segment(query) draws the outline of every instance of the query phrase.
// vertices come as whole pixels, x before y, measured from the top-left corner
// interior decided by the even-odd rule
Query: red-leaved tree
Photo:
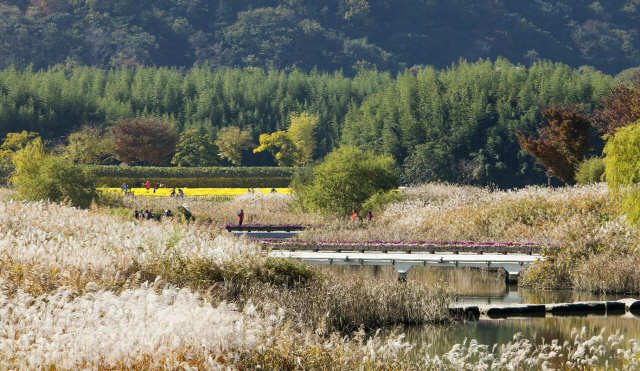
[[[542,123],[537,130],[537,136],[528,136],[521,132],[516,133],[521,148],[528,152],[547,169],[550,174],[566,183],[572,183],[575,179],[576,167],[583,159],[590,149],[588,133],[591,126],[591,122],[578,112],[577,108],[572,106],[568,109],[553,108],[542,111],[542,115],[546,119],[546,123]]]
[[[168,164],[171,159],[178,140],[178,136],[171,127],[170,123],[164,122],[157,118],[136,118],[123,120],[116,122],[112,128],[111,133],[113,139],[114,153],[119,160],[128,164],[153,165],[163,165]]]
[[[613,135],[620,128],[634,123],[640,120],[640,79],[636,78],[633,82],[632,88],[622,83],[612,89],[609,95],[602,98],[602,106],[595,111],[594,118],[594,125],[601,133]]]

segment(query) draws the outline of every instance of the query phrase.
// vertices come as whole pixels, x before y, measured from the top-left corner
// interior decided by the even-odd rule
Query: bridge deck
[[[506,279],[510,282],[516,281],[522,269],[529,266],[536,261],[544,258],[539,255],[515,254],[508,255],[496,254],[413,254],[391,253],[369,253],[351,252],[353,253],[290,251],[278,251],[270,251],[270,256],[299,259],[309,264],[330,265],[384,265],[393,266],[399,273],[399,279],[406,279],[406,274],[409,269],[415,266],[475,267],[479,268],[496,267],[501,267],[507,272]]]

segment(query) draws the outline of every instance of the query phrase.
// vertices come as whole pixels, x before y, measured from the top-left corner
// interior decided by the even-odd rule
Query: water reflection
[[[597,335],[604,327],[609,335],[619,329],[626,339],[622,345],[627,347],[629,339],[640,339],[640,318],[629,314],[621,315],[570,317],[559,317],[488,319],[481,318],[476,322],[455,323],[447,326],[435,325],[408,327],[401,330],[407,336],[406,340],[417,345],[416,350],[423,349],[431,355],[439,355],[449,351],[456,344],[475,339],[482,344],[503,344],[513,340],[514,334],[518,333],[537,344],[557,339],[561,342],[571,341],[571,331],[575,328],[579,330],[585,327],[589,336]],[[498,270],[475,269],[469,268],[413,267],[407,274],[407,280],[417,280],[425,283],[442,281],[447,283],[458,293],[454,301],[454,305],[477,305],[507,303],[530,303],[534,304],[605,300],[616,300],[629,296],[621,295],[600,295],[567,291],[546,291],[522,289],[514,285],[506,285],[504,277]],[[396,270],[389,266],[323,266],[323,269],[348,277],[358,277],[397,280]]]
[[[429,355],[440,355],[451,350],[453,346],[467,340],[467,344],[472,339],[476,339],[479,343],[488,345],[508,343],[513,340],[514,334],[519,333],[525,338],[533,341],[537,344],[548,343],[557,338],[561,344],[566,340],[571,342],[571,331],[575,328],[579,330],[586,326],[588,337],[598,335],[604,327],[609,335],[619,329],[625,340],[622,345],[627,347],[629,339],[640,339],[640,318],[630,315],[620,316],[557,317],[535,318],[481,319],[476,322],[458,323],[448,326],[437,326],[433,325],[408,327],[401,330],[406,334],[406,340],[416,345],[418,349],[424,349]]]
[[[534,304],[557,303],[580,301],[618,300],[630,296],[626,295],[601,295],[583,292],[577,292],[565,290],[555,291],[532,290],[520,288],[515,285],[507,285],[502,271],[497,269],[458,268],[440,267],[412,267],[407,274],[407,279],[428,283],[433,282],[445,282],[456,292],[453,305],[523,304]],[[396,280],[397,276],[396,269],[390,266],[348,266],[337,265],[333,266],[321,266],[321,268],[346,277],[357,277]]]

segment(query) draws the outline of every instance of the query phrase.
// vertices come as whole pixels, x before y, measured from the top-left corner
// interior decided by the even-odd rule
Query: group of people
[[[157,189],[162,188],[166,188],[166,185],[161,183],[156,183],[154,187],[153,188],[153,193],[155,193]],[[152,185],[151,184],[149,181],[147,181],[143,184],[147,191],[150,190]]]
[[[134,210],[134,218],[137,219],[145,219],[149,220],[154,218],[153,212],[149,207],[145,210],[143,209],[139,211],[138,210]],[[166,209],[162,215],[162,216],[167,217],[173,217],[173,214],[174,215],[170,209]]]
[[[351,220],[354,221],[355,221],[359,220],[359,216],[356,209],[353,209],[352,212]],[[373,215],[371,211],[368,211],[366,215],[366,220],[368,221],[372,221],[373,217]]]
[[[127,196],[133,196],[134,194],[132,189],[130,189],[127,183],[123,183],[121,186],[122,193]]]
[[[171,197],[175,197],[184,198],[184,193],[182,189],[178,188],[176,192],[176,188],[173,188],[170,192],[169,196]]]
[[[127,196],[135,196],[133,191],[125,181],[121,186],[122,193]],[[170,197],[177,197],[184,198],[185,195],[183,190],[179,188],[173,188],[170,192]],[[157,188],[166,188],[166,184],[157,183],[153,188],[153,193],[156,193]],[[151,188],[151,183],[147,180],[143,185],[148,192]]]
[[[247,188],[247,193],[251,194],[255,194],[255,189],[253,188]],[[276,189],[275,188],[271,188],[270,191],[271,194],[277,193]]]

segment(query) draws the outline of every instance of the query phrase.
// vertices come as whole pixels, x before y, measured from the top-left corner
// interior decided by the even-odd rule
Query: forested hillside
[[[123,66],[191,66],[207,63],[209,67],[273,67],[277,69],[309,71],[316,66],[321,71],[343,70],[346,75],[354,75],[358,69],[376,66],[378,70],[402,71],[406,66],[427,65],[443,68],[462,58],[473,61],[483,57],[494,60],[499,56],[528,66],[540,59],[549,59],[576,67],[590,65],[609,74],[616,74],[623,70],[640,64],[639,0],[584,1],[497,0],[196,0],[5,0],[0,5],[0,69],[14,65],[21,69],[31,63],[37,69],[68,62],[104,68]]]
[[[0,135],[25,130],[38,133],[46,139],[57,140],[85,123],[106,124],[132,117],[162,117],[173,123],[177,132],[194,129],[215,138],[221,128],[232,126],[250,130],[253,143],[257,145],[259,135],[288,129],[291,114],[305,112],[318,118],[313,159],[320,159],[337,146],[351,144],[393,157],[399,167],[404,167],[406,182],[437,180],[506,186],[516,186],[543,181],[544,174],[534,169],[534,159],[520,149],[515,136],[516,131],[534,131],[541,119],[540,110],[569,102],[581,103],[590,111],[610,89],[613,77],[588,68],[575,70],[564,64],[539,61],[528,69],[500,59],[496,61],[462,62],[442,71],[430,67],[407,70],[396,77],[387,72],[363,70],[351,79],[339,73],[265,71],[256,68],[228,69],[193,68],[187,71],[156,67],[118,68],[104,70],[86,67],[57,66],[46,71],[19,70],[10,68],[0,72]],[[264,164],[264,154],[254,155],[249,150],[241,165]]]

